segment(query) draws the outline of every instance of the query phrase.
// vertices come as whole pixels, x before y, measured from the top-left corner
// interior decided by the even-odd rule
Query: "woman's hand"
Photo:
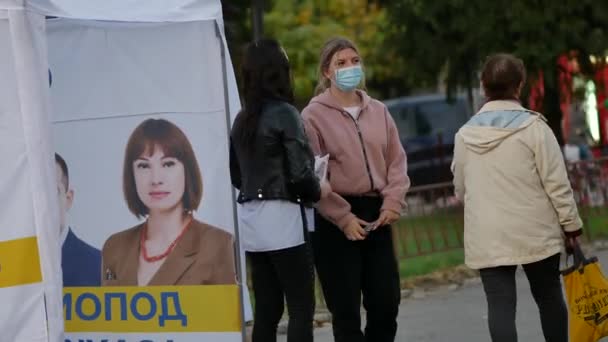
[[[381,226],[385,225],[389,225],[395,223],[400,218],[400,214],[391,210],[382,210],[380,214],[380,216],[376,222],[373,229],[374,230]]]
[[[569,256],[570,255],[574,253],[574,248],[576,245],[580,245],[580,235],[578,236],[570,237],[566,236],[565,239],[565,244],[566,252]]]
[[[582,228],[575,231],[565,231],[564,242],[565,242],[566,252],[568,255],[573,254],[575,245],[580,245],[580,235],[581,237],[583,231]]]
[[[347,226],[343,230],[344,233],[348,240],[355,241],[364,240],[367,234],[362,227],[368,225],[369,223],[365,221],[355,217],[355,218],[351,220]]]

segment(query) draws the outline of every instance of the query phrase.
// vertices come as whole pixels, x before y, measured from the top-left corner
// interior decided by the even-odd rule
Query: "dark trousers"
[[[539,308],[543,333],[547,342],[568,342],[568,315],[562,292],[559,269],[560,255],[558,254],[540,261],[522,266],[530,284],[532,294]],[[517,342],[517,335],[515,322],[516,318],[516,302],[517,302],[515,273],[517,266],[503,266],[491,268],[481,269],[480,271],[488,306],[488,321],[492,342]]]
[[[315,231],[312,236],[315,264],[328,308],[332,315],[333,334],[336,342],[394,342],[397,329],[397,318],[400,300],[400,285],[398,268],[394,252],[391,230],[390,226],[383,226],[372,232],[362,241],[349,241],[340,229],[317,214],[315,220]],[[382,201],[379,197],[346,198],[352,204],[352,212],[360,218],[370,222],[377,219]],[[364,334],[361,330],[361,295],[363,295],[363,305],[367,313],[367,323]]]
[[[281,250],[265,252],[247,252],[251,265],[253,289],[255,296],[254,324],[252,338],[252,342],[276,342],[277,326],[283,314],[285,297],[289,317],[287,342],[313,342],[314,292],[314,272],[310,245],[307,243],[296,247]]]

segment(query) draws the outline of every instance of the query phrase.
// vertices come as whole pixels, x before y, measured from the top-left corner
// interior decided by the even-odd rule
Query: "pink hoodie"
[[[320,200],[318,208],[321,214],[343,230],[354,217],[349,204],[341,195],[381,195],[383,199],[382,210],[389,210],[399,213],[405,208],[405,196],[410,184],[407,174],[407,164],[406,155],[401,145],[395,123],[384,104],[370,97],[363,91],[357,90],[358,95],[362,98],[362,107],[357,121],[339,104],[327,89],[325,92],[313,98],[302,113],[306,132],[313,151],[317,156],[330,155],[328,171],[332,192]]]

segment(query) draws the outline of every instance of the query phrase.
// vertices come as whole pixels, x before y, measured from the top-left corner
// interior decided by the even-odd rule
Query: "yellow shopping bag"
[[[597,257],[586,258],[583,253],[579,245],[574,245],[574,262],[573,266],[563,271],[562,274],[564,279],[567,302],[569,309],[569,320],[570,342],[595,342],[608,335],[608,281],[603,274],[599,263]]]

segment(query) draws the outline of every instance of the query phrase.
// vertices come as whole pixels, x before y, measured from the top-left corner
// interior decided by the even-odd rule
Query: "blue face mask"
[[[355,66],[338,69],[335,72],[336,86],[341,90],[347,92],[353,91],[357,87],[361,81],[363,77],[363,71],[360,65],[355,65]]]

